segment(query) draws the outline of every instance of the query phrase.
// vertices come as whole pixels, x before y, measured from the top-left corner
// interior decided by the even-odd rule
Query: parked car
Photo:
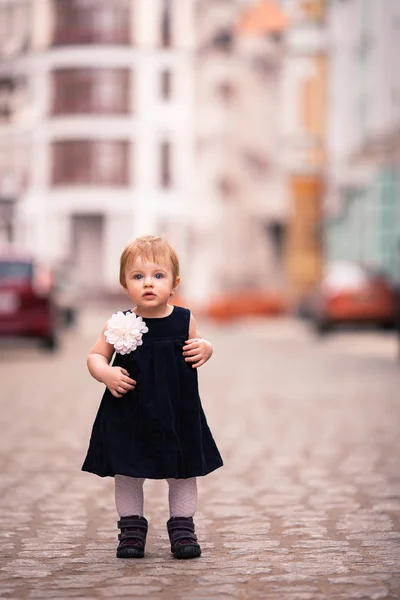
[[[0,257],[0,336],[21,336],[38,338],[45,349],[56,350],[58,343],[57,329],[58,319],[57,309],[54,297],[54,288],[52,274],[48,268],[40,265],[30,256],[3,254]]]
[[[321,334],[326,333],[336,326],[347,324],[366,324],[381,328],[394,328],[396,323],[396,315],[397,293],[394,285],[387,276],[372,269],[361,265],[349,262],[335,262],[327,265],[322,280],[310,297],[307,309],[307,315],[317,332]]]

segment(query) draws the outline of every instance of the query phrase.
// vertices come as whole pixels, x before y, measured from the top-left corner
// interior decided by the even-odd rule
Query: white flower
[[[107,329],[104,334],[108,343],[114,346],[117,353],[124,355],[134,350],[142,344],[142,334],[148,332],[148,328],[142,318],[131,312],[124,313],[121,311],[113,314],[107,323]]]

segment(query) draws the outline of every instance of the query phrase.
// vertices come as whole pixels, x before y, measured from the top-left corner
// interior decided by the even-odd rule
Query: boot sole
[[[116,557],[119,558],[143,558],[144,556],[144,550],[135,548],[124,548],[117,550]]]
[[[180,559],[186,559],[197,558],[201,556],[201,548],[198,546],[191,545],[187,545],[179,548],[175,550],[173,554],[175,558]]]

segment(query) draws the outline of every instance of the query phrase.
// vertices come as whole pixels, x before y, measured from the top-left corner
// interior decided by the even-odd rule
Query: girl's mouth
[[[147,298],[151,298],[157,296],[153,293],[151,292],[147,292],[143,294],[143,297]]]

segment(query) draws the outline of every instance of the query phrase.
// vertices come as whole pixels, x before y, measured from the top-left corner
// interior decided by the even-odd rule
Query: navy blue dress
[[[143,318],[149,330],[142,338],[143,344],[129,354],[123,355],[116,353],[113,365],[125,368],[137,383],[135,389],[126,393],[122,398],[115,398],[109,390],[105,390],[93,427],[88,451],[82,469],[103,477],[117,474],[148,479],[187,478],[205,475],[222,466],[223,462],[207,423],[199,396],[197,370],[184,360],[182,353],[184,343],[189,337],[190,310],[180,307],[175,307],[170,315],[163,318]]]

